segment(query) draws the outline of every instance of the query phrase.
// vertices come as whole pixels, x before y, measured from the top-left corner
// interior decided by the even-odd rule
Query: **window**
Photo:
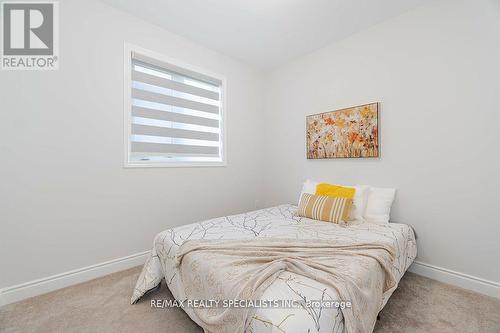
[[[218,75],[206,72],[178,62],[166,59],[158,54],[126,44],[125,51],[125,141],[126,150],[125,167],[211,166],[220,166],[225,165],[224,99],[225,79]]]

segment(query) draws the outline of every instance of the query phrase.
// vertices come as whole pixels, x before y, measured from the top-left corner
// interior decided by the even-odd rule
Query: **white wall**
[[[60,69],[56,71],[0,72],[0,169],[0,288],[98,263],[149,249],[155,234],[170,227],[212,217],[253,209],[262,189],[261,146],[255,136],[261,126],[262,98],[260,87],[261,73],[227,57],[206,49],[96,1],[66,1],[60,1]],[[126,41],[226,76],[228,84],[228,166],[224,168],[185,168],[123,169],[123,46]]]
[[[419,261],[487,279],[500,282],[500,201],[498,193],[500,186],[500,153],[499,146],[500,106],[498,96],[500,89],[500,2],[495,0],[465,1],[437,1],[390,20],[275,70],[267,78],[265,111],[266,117],[266,205],[286,202],[296,202],[302,181],[305,177],[346,184],[367,184],[398,188],[397,199],[393,207],[393,220],[413,225],[418,236]],[[381,159],[305,160],[305,116],[374,101],[380,101]]]

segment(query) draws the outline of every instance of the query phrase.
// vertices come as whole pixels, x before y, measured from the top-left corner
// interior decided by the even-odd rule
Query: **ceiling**
[[[332,43],[431,0],[150,0],[146,1],[134,0],[101,0],[116,8],[120,9],[214,50],[238,59],[263,69],[269,69]]]

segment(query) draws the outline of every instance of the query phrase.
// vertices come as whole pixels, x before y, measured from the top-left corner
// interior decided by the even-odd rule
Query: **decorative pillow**
[[[355,193],[353,198],[349,221],[364,221],[364,215],[367,203],[367,198],[370,187],[369,186],[361,185],[352,186],[346,185],[341,185],[341,187],[350,187],[355,189]],[[303,193],[316,194],[317,186],[321,183],[308,179],[303,183],[302,190],[299,199],[299,203]]]
[[[352,203],[352,199],[343,197],[327,196],[318,196],[311,194],[303,193],[299,202],[298,215],[300,216],[323,221],[337,223],[344,222],[348,220]]]
[[[368,200],[364,216],[365,221],[373,223],[377,223],[381,224],[388,223],[390,219],[390,215],[391,207],[395,197],[396,190],[393,188],[377,188],[371,187],[368,194]]]
[[[353,199],[355,195],[356,189],[351,187],[345,187],[337,185],[322,183],[316,185],[316,188],[315,195],[322,196],[333,196],[342,197],[346,198]]]

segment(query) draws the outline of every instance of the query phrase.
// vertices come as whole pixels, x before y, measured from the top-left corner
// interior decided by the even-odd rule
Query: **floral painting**
[[[378,103],[373,103],[340,110],[307,116],[306,123],[307,157],[309,159],[350,158],[373,157],[379,157],[378,126]]]

